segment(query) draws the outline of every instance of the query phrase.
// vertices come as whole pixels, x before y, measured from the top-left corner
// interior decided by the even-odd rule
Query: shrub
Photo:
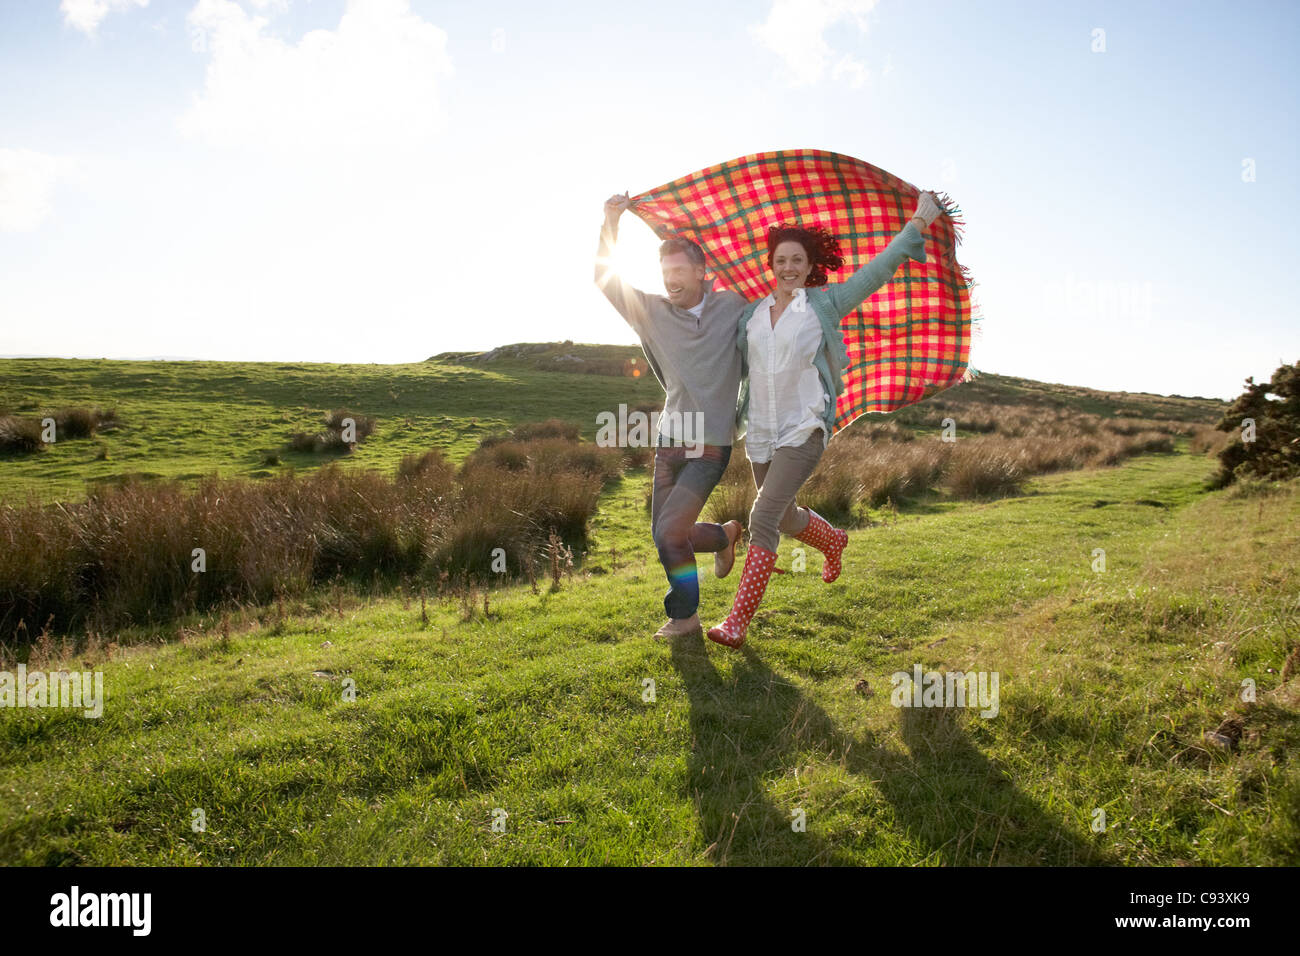
[[[1300,363],[1282,366],[1275,370],[1268,384],[1255,384],[1252,377],[1246,378],[1246,391],[1235,400],[1215,427],[1231,436],[1218,455],[1220,466],[1213,483],[1218,488],[1247,477],[1268,480],[1284,480],[1300,473]],[[1243,421],[1248,418],[1254,421],[1254,441],[1243,441]],[[1277,395],[1278,399],[1269,399],[1270,394]]]

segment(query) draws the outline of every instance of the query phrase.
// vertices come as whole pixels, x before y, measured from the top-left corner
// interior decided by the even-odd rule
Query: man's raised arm
[[[617,236],[619,219],[630,203],[629,196],[623,194],[613,196],[605,203],[604,214],[595,266],[595,282],[608,299],[638,334],[642,333],[646,317],[646,296],[621,277],[613,267],[613,257]]]

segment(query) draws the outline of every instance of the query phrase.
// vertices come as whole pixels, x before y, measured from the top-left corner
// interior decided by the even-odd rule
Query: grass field
[[[558,418],[579,422],[588,440],[597,432],[596,412],[662,401],[662,390],[649,374],[637,378],[549,371],[556,355],[575,354],[592,364],[619,365],[642,356],[639,348],[624,346],[577,346],[530,356],[504,355],[492,362],[463,361],[460,354],[406,366],[27,359],[0,360],[0,411],[29,416],[58,407],[77,405],[115,407],[123,426],[92,438],[55,443],[40,454],[0,460],[0,502],[19,502],[30,496],[47,501],[80,496],[90,487],[129,474],[190,480],[214,473],[226,477],[263,477],[287,467],[308,471],[320,466],[321,458],[285,447],[293,432],[318,430],[326,413],[339,407],[378,418],[378,430],[348,458],[349,466],[392,471],[404,455],[439,447],[455,462],[464,459],[483,436],[519,422]],[[987,375],[943,395],[958,404],[989,401],[1117,416],[1160,416],[1175,420],[1213,422],[1224,406],[1219,402],[1048,385],[1014,377]],[[908,409],[875,420],[908,419]],[[267,454],[277,454],[283,466],[266,465]]]
[[[115,406],[124,426],[93,438],[56,443],[39,455],[0,461],[0,501],[62,499],[83,494],[88,486],[129,474],[190,480],[215,473],[224,477],[263,477],[280,469],[263,463],[268,453],[277,454],[284,466],[308,471],[322,464],[319,457],[285,448],[293,432],[319,430],[325,413],[340,406],[379,419],[379,429],[349,457],[348,466],[392,471],[404,455],[439,448],[459,462],[484,436],[517,422],[550,418],[583,420],[588,438],[596,432],[595,410],[662,400],[662,391],[654,380],[537,371],[525,363],[508,361],[480,367],[434,362],[399,365],[312,365],[200,362],[129,362],[50,359],[0,360],[0,408],[26,415],[65,405]],[[628,357],[639,351],[624,347]]]
[[[216,615],[119,636],[116,646],[62,658],[68,669],[102,669],[108,701],[99,720],[65,710],[0,710],[0,862],[30,864],[958,864],[1292,864],[1300,862],[1300,679],[1295,677],[1300,622],[1300,485],[1206,492],[1214,462],[1179,441],[1177,453],[1144,455],[1113,467],[1035,476],[1023,494],[986,502],[919,500],[852,532],[840,581],[823,585],[815,552],[806,571],[775,577],[741,652],[695,638],[656,643],[664,581],[647,534],[644,472],[634,471],[605,489],[587,557],[555,592],[515,585],[422,607],[419,595],[326,590],[283,608],[248,608],[223,627]],[[261,452],[339,404],[380,417],[380,430],[352,456],[357,467],[390,467],[402,454],[438,445],[463,458],[483,431],[552,416],[594,421],[594,410],[655,399],[655,383],[539,371],[522,361],[481,367],[442,362],[400,367],[270,367],[206,364],[163,374],[163,365],[26,360],[6,364],[0,403],[19,411],[74,402],[116,405],[127,428],[103,438],[112,445],[107,462],[67,447],[0,464],[5,496],[73,494],[124,469],[183,476],[215,468],[256,475]],[[956,708],[897,708],[890,703],[890,674],[922,669],[997,672],[1001,691],[996,717]],[[1150,415],[1128,401],[1214,420],[1198,402],[1112,396],[987,377],[981,387],[1034,390],[1083,410]],[[702,618],[725,615],[737,580],[704,575]],[[791,567],[791,541],[782,540],[780,566]],[[1254,702],[1241,700],[1244,679],[1258,688]]]

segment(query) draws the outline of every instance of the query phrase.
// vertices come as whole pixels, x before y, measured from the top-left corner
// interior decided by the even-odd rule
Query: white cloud
[[[60,8],[65,24],[73,27],[88,35],[93,35],[102,21],[113,11],[124,10],[133,7],[143,8],[148,5],[149,0],[62,0]]]
[[[293,44],[266,33],[267,18],[251,14],[232,0],[199,0],[187,18],[195,50],[210,54],[204,88],[178,122],[183,133],[209,145],[303,156],[328,152],[367,153],[430,142],[444,122],[438,97],[440,78],[452,71],[445,31],[410,11],[408,0],[350,0],[336,30],[311,30]]]
[[[833,78],[847,77],[853,87],[860,87],[869,75],[862,62],[847,54],[837,54],[825,40],[826,29],[842,21],[852,20],[860,32],[865,33],[867,29],[867,16],[878,0],[774,0],[766,22],[750,27],[751,33],[759,43],[782,59],[786,79],[794,86],[810,85],[820,80],[834,60]]]
[[[853,56],[846,54],[836,63],[831,77],[837,81],[843,77],[847,79],[849,86],[854,89],[862,88],[868,77],[868,71],[863,63]]]
[[[456,254],[455,234],[440,225],[481,216],[482,197],[462,184],[487,175],[471,159],[482,146],[477,136],[451,150],[444,135],[445,78],[452,70],[446,31],[411,11],[408,0],[348,0],[341,16],[323,29],[292,32],[274,0],[255,7],[252,0],[200,0],[191,3],[185,29],[207,72],[177,120],[179,131],[196,146],[165,185],[174,202],[159,217],[174,217],[168,252],[175,257],[166,288],[155,284],[150,315],[166,316],[178,299],[193,326],[221,330],[212,349],[265,349],[287,355],[375,355],[377,346],[404,351],[409,345],[379,345],[379,337],[400,330],[415,342],[429,339],[423,327],[438,301],[457,302],[469,297],[456,282],[441,290],[430,263],[446,262]],[[467,283],[495,274],[493,267],[471,264],[459,273]],[[311,334],[285,317],[312,316]],[[171,352],[195,354],[178,336]],[[358,318],[365,316],[366,334],[358,335]]]
[[[34,230],[44,222],[52,211],[52,197],[57,182],[78,176],[77,162],[69,158],[45,154],[30,150],[0,149],[0,232],[22,232]]]

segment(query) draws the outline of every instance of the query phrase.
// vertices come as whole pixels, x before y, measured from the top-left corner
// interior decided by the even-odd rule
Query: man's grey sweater
[[[618,276],[611,263],[616,237],[605,224],[601,231],[595,270],[595,283],[638,335],[648,363],[666,393],[664,412],[660,417],[659,434],[666,439],[725,446],[733,443],[741,366],[736,330],[747,300],[732,290],[713,290],[711,280],[706,280],[701,316],[675,306],[663,295],[643,293]],[[703,435],[696,429],[696,413],[702,414]]]

